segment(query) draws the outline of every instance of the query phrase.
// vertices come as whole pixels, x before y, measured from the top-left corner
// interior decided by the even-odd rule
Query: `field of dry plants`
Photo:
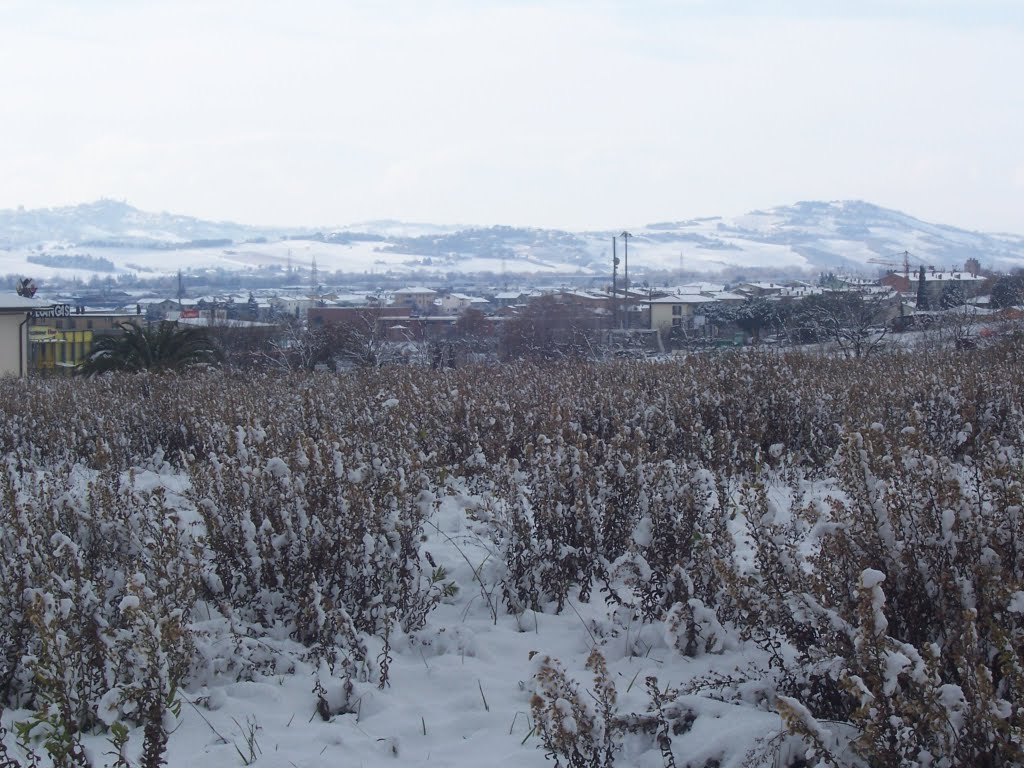
[[[158,765],[177,762],[175,723],[193,712],[212,719],[222,684],[306,675],[304,713],[327,723],[358,722],[364,692],[403,696],[402,658],[419,657],[443,616],[481,616],[496,627],[564,614],[574,642],[544,646],[544,633],[534,635],[521,720],[508,713],[509,754],[575,768],[644,765],[1008,766],[1024,762],[1024,347],[1015,341],[984,349],[884,355],[862,360],[748,353],[695,356],[676,362],[516,364],[442,371],[404,368],[296,375],[205,373],[0,382],[3,470],[0,491],[0,701],[6,708],[0,766]],[[734,748],[707,755],[691,751],[686,739],[722,704],[773,723]],[[234,764],[289,764],[257,753],[253,728],[231,753]],[[619,666],[632,657],[658,659],[656,671],[622,678]],[[473,696],[491,713],[486,684],[472,679]],[[640,647],[636,627],[654,628]],[[404,694],[429,694],[410,683]]]

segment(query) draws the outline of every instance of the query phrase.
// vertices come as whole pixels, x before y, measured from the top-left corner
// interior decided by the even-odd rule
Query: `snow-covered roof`
[[[590,292],[582,290],[562,290],[560,295],[590,300],[607,300],[608,296],[598,293]]]
[[[794,287],[784,288],[780,293],[781,296],[786,297],[798,297],[822,294],[825,292],[825,288],[814,286],[810,286],[808,287]]]
[[[925,270],[925,282],[938,281],[962,281],[975,282],[984,281],[986,278],[980,275],[973,275],[967,272],[955,271],[935,271]],[[911,282],[919,278],[919,275],[915,275],[911,274]]]
[[[998,314],[1000,310],[992,309],[988,307],[982,307],[970,304],[966,304],[961,306],[952,308],[945,311],[946,315],[969,315],[979,317],[993,316]]]
[[[724,284],[720,283],[702,282],[689,283],[672,290],[676,294],[700,293],[721,292],[725,290]]]
[[[744,301],[748,299],[746,295],[725,291],[709,291],[704,293],[717,301]]]
[[[185,325],[204,327],[247,329],[259,328],[268,328],[275,327],[273,323],[268,323],[236,319],[211,319],[207,317],[198,317],[196,318],[180,318],[176,321],[180,324]]]
[[[779,290],[785,287],[783,285],[772,282],[747,282],[742,284],[742,286],[746,286],[762,290]]]
[[[410,287],[396,290],[392,293],[395,295],[413,295],[434,294],[437,292],[431,288],[421,287]]]
[[[338,293],[333,296],[332,301],[333,304],[365,304],[368,298],[368,293],[363,293],[347,292],[345,293]]]
[[[686,294],[682,295],[667,296],[655,299],[644,300],[644,303],[677,305],[678,304],[700,304],[713,303],[714,299],[710,297],[697,294]]]
[[[0,293],[0,310],[24,310],[41,309],[51,305],[36,299],[23,297],[16,294],[17,293]]]

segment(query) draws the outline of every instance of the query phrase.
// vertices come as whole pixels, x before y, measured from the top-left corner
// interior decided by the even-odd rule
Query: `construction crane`
[[[882,259],[868,259],[866,263],[898,267],[902,266],[905,279],[909,281],[910,263],[910,258],[918,258],[905,250],[902,254],[898,254],[903,258],[899,262]]]

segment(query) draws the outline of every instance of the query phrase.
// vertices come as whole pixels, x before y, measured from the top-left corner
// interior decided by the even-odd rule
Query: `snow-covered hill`
[[[613,230],[581,233],[509,226],[470,227],[379,221],[311,231],[207,221],[166,213],[148,213],[121,202],[104,200],[93,203],[54,209],[0,211],[0,273],[89,278],[104,259],[105,273],[167,274],[177,270],[216,269],[239,270],[280,267],[308,268],[314,261],[322,272],[341,271],[354,274],[435,275],[458,273],[608,274],[611,263]],[[873,273],[882,267],[871,260],[899,262],[901,252],[910,251],[912,265],[960,266],[973,257],[983,266],[1002,270],[1024,265],[1024,235],[978,233],[950,226],[925,222],[909,215],[860,201],[803,202],[728,218],[712,217],[630,227],[629,262],[635,273],[653,270],[715,273],[759,267],[788,272],[847,271]]]
[[[638,231],[632,246],[645,264],[654,260],[644,260],[648,249],[658,254],[664,267],[677,266],[681,253],[686,267],[696,269],[705,263],[726,266],[793,266],[816,270],[873,270],[878,267],[868,260],[899,262],[903,251],[912,253],[911,265],[960,266],[973,257],[983,265],[1001,269],[1024,264],[1024,235],[980,233],[923,221],[906,214],[860,201],[811,202],[757,211],[729,219],[716,217],[649,225]]]
[[[277,237],[284,233],[281,229],[253,227],[226,222],[213,222],[165,212],[155,213],[140,210],[120,201],[104,199],[95,202],[59,208],[0,210],[0,248],[28,247],[51,242],[79,245],[112,244],[161,247],[203,240],[229,240],[234,242],[263,237]]]

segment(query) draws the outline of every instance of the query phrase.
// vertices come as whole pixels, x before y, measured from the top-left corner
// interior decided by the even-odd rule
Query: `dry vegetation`
[[[198,680],[287,669],[287,654],[269,641],[289,637],[322,672],[315,691],[322,717],[346,710],[346,696],[325,696],[330,684],[358,679],[389,685],[389,633],[418,631],[435,605],[457,588],[421,543],[425,522],[446,496],[462,494],[503,562],[498,611],[563,610],[567,601],[603,601],[614,623],[629,620],[663,623],[679,654],[693,656],[756,645],[772,662],[746,678],[695,681],[687,691],[664,691],[652,680],[650,712],[620,713],[599,652],[590,657],[598,702],[585,698],[555,660],[544,660],[535,679],[534,718],[549,755],[558,765],[610,766],[624,732],[647,733],[672,765],[671,735],[693,723],[680,697],[694,691],[778,712],[807,748],[804,765],[1005,765],[1021,763],[1024,716],[1024,500],[1022,496],[1024,356],[1018,344],[855,361],[755,354],[692,357],[679,363],[527,364],[445,371],[369,370],[343,375],[138,375],[67,381],[0,381],[4,425],[0,558],[0,695],[4,704],[36,713],[17,726],[17,741],[63,765],[83,765],[82,732],[108,728],[115,751],[127,725],[144,725],[146,766],[160,765],[178,690]],[[151,482],[156,476],[181,479],[180,486]],[[762,693],[750,701],[750,680]]]

